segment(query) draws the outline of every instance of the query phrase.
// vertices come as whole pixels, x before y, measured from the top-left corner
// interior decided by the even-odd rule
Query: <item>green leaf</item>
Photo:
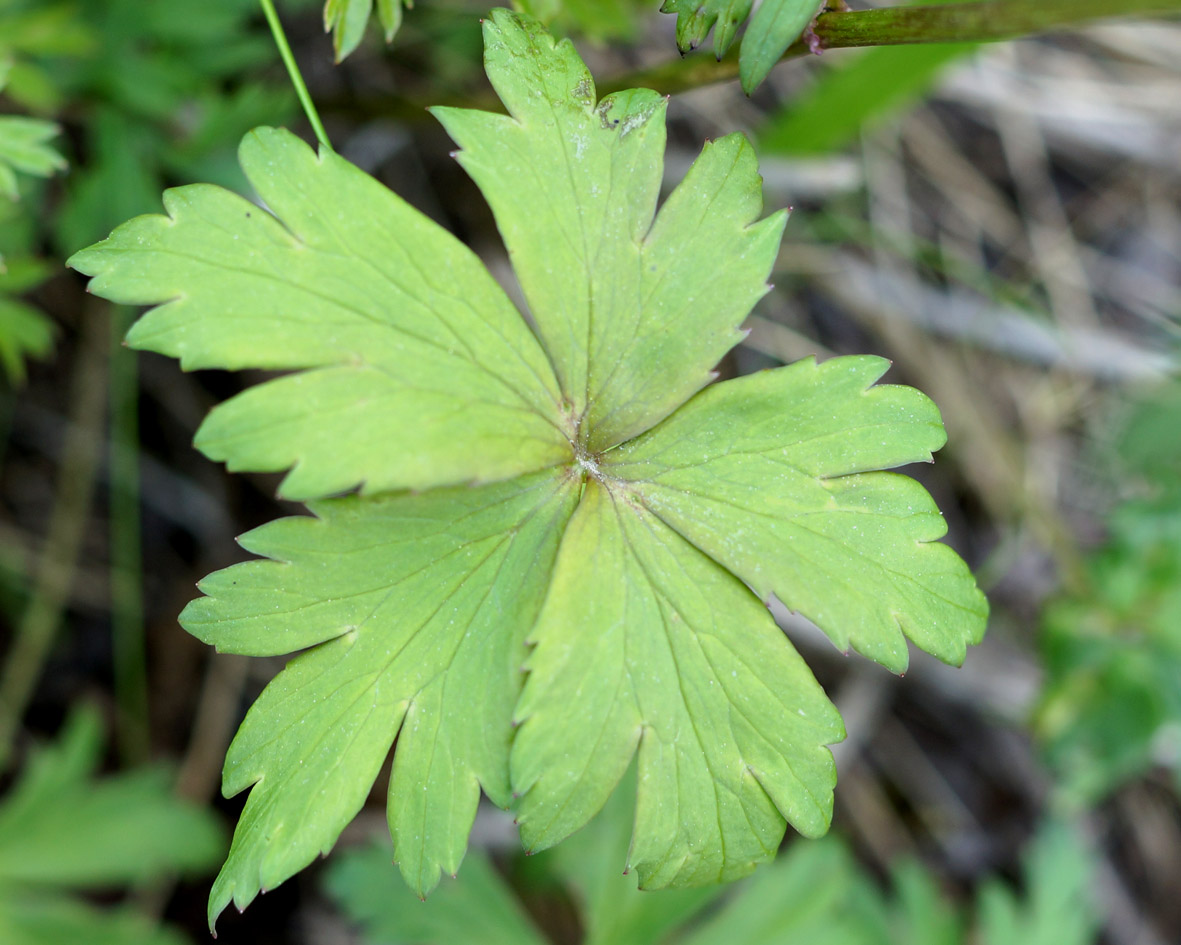
[[[880,941],[857,907],[858,896],[865,893],[855,861],[840,843],[827,839],[820,842],[796,843],[774,864],[743,883],[725,905],[714,913],[699,927],[680,941],[682,945],[864,945]]]
[[[290,471],[279,490],[286,498],[309,499],[360,487],[363,493],[504,478],[561,461],[570,451],[562,431],[552,371],[510,302],[469,250],[367,175],[328,150],[318,155],[286,131],[262,128],[247,136],[240,151],[243,168],[272,214],[219,188],[194,184],[165,194],[166,216],[141,216],[118,228],[108,239],[71,257],[70,266],[95,277],[90,290],[124,304],[161,304],[138,321],[127,337],[130,346],[172,355],[186,368],[308,369],[263,383],[214,410],[196,435],[197,447],[232,470]]]
[[[73,898],[67,888],[106,889],[157,879],[162,873],[193,872],[212,866],[225,850],[221,828],[211,813],[173,796],[166,771],[142,769],[102,779],[92,777],[102,751],[102,731],[96,712],[82,710],[70,718],[58,742],[35,753],[9,793],[0,802],[0,941],[10,945],[176,945],[185,939],[130,909],[98,909]]]
[[[405,886],[399,887],[387,845],[376,843],[348,853],[329,869],[325,886],[349,919],[363,927],[365,940],[376,943],[414,943],[418,945],[547,945],[548,940],[538,932],[509,887],[482,854],[468,855],[460,879],[444,881],[428,902],[420,902]]]
[[[739,72],[742,88],[749,95],[760,85],[791,44],[799,38],[812,19],[817,15],[822,4],[816,0],[765,0],[754,13],[743,39],[739,64]]]
[[[584,825],[602,807],[638,749],[638,791],[636,826],[628,861],[646,888],[719,882],[742,875],[776,852],[787,820],[808,836],[824,833],[830,820],[835,771],[827,745],[844,737],[839,716],[765,610],[739,582],[619,490],[608,488],[592,477],[564,538],[548,598],[531,637],[530,676],[516,711],[519,727],[512,752],[513,786],[521,795],[517,816],[527,850],[545,849]]]
[[[461,148],[458,158],[490,203],[534,319],[574,415],[581,418],[580,437],[593,452],[609,448],[660,420],[712,379],[711,368],[741,337],[736,328],[764,292],[786,218],[780,213],[755,224],[761,209],[760,181],[753,152],[745,137],[735,134],[709,144],[653,220],[662,176],[665,100],[647,89],[617,93],[596,104],[593,80],[569,41],[556,42],[538,26],[498,10],[485,25],[487,70],[510,115],[450,108],[432,110]]]
[[[224,790],[229,795],[254,785],[209,905],[211,922],[231,898],[240,908],[326,852],[363,803],[396,737],[388,816],[400,867],[410,886],[422,896],[437,883],[440,871],[457,872],[481,788],[502,807],[510,801],[507,761],[512,710],[520,685],[523,639],[541,604],[561,530],[577,496],[576,480],[560,470],[476,489],[460,488],[371,500],[349,498],[313,504],[317,518],[282,519],[242,537],[244,548],[276,560],[244,563],[202,581],[205,597],[192,603],[180,617],[186,629],[223,651],[261,655],[313,648],[293,659],[253,705],[226,758]]]
[[[759,135],[760,143],[769,151],[787,154],[819,154],[839,150],[851,142],[862,130],[915,100],[935,81],[943,67],[975,49],[978,44],[962,43],[873,48],[862,53],[853,62],[824,72],[816,84],[763,126]]]
[[[43,312],[15,300],[0,295],[0,366],[13,384],[21,384],[25,378],[25,359],[30,358],[43,358],[52,350],[54,332],[52,324]]]
[[[333,45],[336,63],[340,63],[355,50],[362,40],[375,4],[373,0],[327,0],[323,12],[324,30],[333,34]],[[386,43],[392,42],[402,22],[403,7],[413,7],[411,0],[376,0],[376,10]]]
[[[1026,945],[1089,945],[1097,940],[1100,926],[1093,893],[1090,887],[1094,863],[1093,856],[1072,829],[1061,823],[1049,823],[1041,828],[1029,852],[1024,869],[1026,894],[1023,902],[1007,887],[995,881],[989,883],[979,892],[979,940],[985,945],[1007,945],[1016,941]]]
[[[923,649],[950,663],[962,662],[967,644],[977,642],[984,631],[987,606],[962,560],[938,539],[947,532],[945,523],[926,491],[909,477],[870,471],[929,459],[946,439],[937,409],[925,396],[908,387],[871,385],[885,372],[889,362],[875,357],[845,357],[818,364],[809,358],[790,366],[713,386],[659,427],[603,458],[605,472],[629,481],[642,501],[666,522],[768,599],[773,592],[784,604],[815,622],[842,650],[851,647],[899,673],[908,663],[904,634]]]
[[[694,50],[702,43],[712,28],[717,24],[714,39],[714,47],[717,58],[721,59],[727,52],[741,26],[749,15],[753,4],[751,0],[665,0],[660,12],[677,15],[676,34],[678,48],[683,54]]]
[[[154,922],[131,908],[100,909],[64,894],[20,887],[0,887],[0,940],[7,945],[186,945],[188,939],[178,932]]]
[[[100,745],[100,734],[95,719],[83,714],[69,726],[61,747],[45,751],[0,806],[0,885],[12,883],[103,888],[155,878],[163,870],[197,871],[213,865],[224,851],[221,831],[208,813],[171,795],[166,771],[143,769],[94,782],[90,778]]]
[[[763,0],[746,29],[742,42],[739,59],[739,73],[743,89],[749,95],[761,84],[792,43],[798,40],[822,6],[821,0]],[[676,35],[678,48],[684,54],[697,48],[715,25],[714,46],[716,57],[720,60],[730,48],[753,6],[752,0],[665,0],[660,12],[677,14]]]
[[[964,940],[963,920],[958,912],[943,894],[933,876],[916,860],[906,860],[893,870],[891,878],[895,894],[894,940],[912,945],[961,945]]]
[[[15,173],[20,172],[42,177],[47,177],[66,166],[65,159],[46,143],[58,134],[60,129],[55,123],[41,119],[18,116],[0,116],[0,193],[14,200],[19,197]]]
[[[281,491],[310,501],[359,486],[362,495],[310,503],[315,517],[281,520],[243,538],[246,549],[265,557],[211,576],[181,620],[194,635],[234,653],[295,656],[252,707],[227,756],[224,791],[251,790],[230,854],[211,895],[210,920],[231,900],[241,907],[328,850],[360,807],[393,745],[388,818],[401,873],[420,895],[460,865],[481,788],[501,806],[516,795],[523,838],[531,850],[553,845],[592,819],[636,757],[635,827],[628,858],[644,887],[703,884],[740,875],[774,854],[788,822],[810,836],[828,829],[834,772],[828,745],[844,735],[837,713],[759,600],[773,593],[814,618],[836,639],[899,669],[906,662],[904,635],[952,662],[982,630],[985,606],[962,561],[935,540],[946,526],[918,484],[876,470],[929,457],[945,436],[934,405],[911,389],[871,386],[887,365],[875,357],[809,362],[701,391],[766,285],[785,220],[780,212],[761,221],[760,183],[750,145],[739,135],[712,142],[658,210],[664,139],[663,99],[639,89],[596,100],[591,77],[569,43],[555,43],[534,21],[497,10],[485,24],[487,71],[511,114],[437,110],[494,211],[536,326],[536,337],[469,250],[346,161],[270,128],[249,135],[241,163],[267,210],[212,186],[186,187],[166,195],[169,216],[140,217],[72,260],[100,294],[124,303],[156,305],[131,331],[130,343],[181,358],[182,366],[291,371],[217,407],[198,433],[198,445],[233,468],[288,472]],[[667,921],[652,911],[624,930]]]

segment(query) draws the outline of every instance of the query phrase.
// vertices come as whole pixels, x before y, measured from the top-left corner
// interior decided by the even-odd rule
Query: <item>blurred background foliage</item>
[[[1181,940],[1181,383],[1176,380],[1181,329],[1181,75],[1181,24],[1112,22],[1017,43],[835,51],[778,66],[750,98],[733,82],[697,88],[671,99],[667,178],[680,178],[705,139],[742,128],[758,144],[768,207],[795,205],[771,292],[748,321],[749,335],[721,367],[735,375],[814,355],[874,351],[895,361],[889,380],[917,385],[940,404],[952,439],[933,467],[915,471],[945,509],[952,541],[977,570],[994,606],[990,635],[959,670],[917,656],[905,680],[838,654],[794,615],[772,609],[845,715],[851,738],[835,748],[840,773],[834,834],[822,842],[791,841],[775,865],[730,888],[641,895],[620,871],[629,814],[624,796],[566,845],[529,860],[517,855],[511,819],[482,808],[465,870],[422,905],[395,880],[379,799],[346,833],[326,868],[307,871],[218,928],[228,943],[841,943],[1150,945]],[[244,710],[279,665],[211,654],[174,623],[197,578],[238,558],[231,537],[283,512],[269,476],[229,477],[193,452],[188,440],[206,410],[240,381],[215,371],[183,376],[166,360],[132,355],[118,342],[133,313],[99,304],[60,260],[134,214],[157,211],[164,187],[200,180],[245,189],[234,155],[240,135],[258,123],[306,129],[255,1],[0,0],[0,907],[0,941],[27,945],[203,941],[204,896],[241,802],[216,797],[222,756]],[[472,245],[512,290],[511,275],[489,213],[422,107],[435,102],[486,102],[476,2],[300,1],[280,6],[303,72],[338,149]],[[656,0],[521,0],[523,6],[575,39],[595,73],[614,86],[704,40],[709,12],[747,16],[745,3],[657,4]]]

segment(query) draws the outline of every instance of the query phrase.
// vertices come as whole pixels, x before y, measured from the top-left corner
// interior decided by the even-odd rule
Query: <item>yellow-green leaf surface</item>
[[[928,652],[957,665],[983,632],[988,608],[963,560],[939,540],[947,525],[927,492],[910,477],[873,471],[928,460],[946,439],[935,404],[914,389],[900,386],[872,386],[889,365],[876,357],[844,357],[817,364],[811,358],[786,367],[713,386],[659,427],[603,458],[606,473],[627,479],[648,508],[767,599],[772,594],[820,626],[842,650],[851,647],[898,672],[906,669],[908,657],[904,634]]]
[[[596,101],[593,79],[569,41],[556,42],[537,25],[498,10],[484,26],[488,76],[510,112],[508,116],[447,107],[432,110],[461,148],[458,158],[490,203],[534,319],[579,426],[580,438],[592,450],[604,450],[653,425],[706,384],[720,357],[742,338],[737,328],[764,291],[786,219],[782,212],[756,223],[762,209],[761,184],[752,147],[739,133],[708,144],[686,177],[656,214],[663,165],[665,100],[650,90],[629,90]]]
[[[399,865],[409,884],[422,895],[460,865],[481,788],[504,807],[510,799],[507,762],[511,713],[521,685],[522,641],[539,608],[564,524],[577,495],[577,480],[562,469],[475,489],[459,488],[379,499],[346,498],[313,504],[317,518],[284,518],[242,537],[245,548],[273,560],[248,562],[217,573],[201,583],[205,597],[191,603],[180,619],[188,630],[223,651],[255,655],[278,654],[311,647],[288,664],[254,704],[227,754],[223,788],[230,795],[254,785],[211,899],[210,922],[231,899],[242,908],[261,890],[272,888],[331,848],[340,832],[360,809],[396,736],[388,813]]]
[[[211,811],[175,797],[169,771],[144,767],[101,779],[94,776],[103,756],[102,724],[98,713],[82,708],[69,717],[56,744],[36,750],[0,803],[0,941],[7,945],[185,945],[186,937],[131,907],[87,903],[76,892],[91,890],[112,891],[120,887],[149,883],[164,875],[196,875],[213,867],[225,851],[225,839],[218,819]]]
[[[581,827],[602,807],[638,749],[638,793],[635,831],[629,859],[644,886],[693,885],[729,880],[747,872],[778,849],[787,819],[805,835],[822,835],[830,821],[835,768],[826,745],[844,738],[840,717],[759,601],[736,579],[619,490],[591,478],[564,539],[547,602],[531,638],[530,677],[517,709],[518,731],[512,755],[513,785],[523,795],[517,811],[524,843],[528,849],[547,848]]]
[[[569,455],[568,439],[560,429],[557,388],[544,355],[504,293],[466,247],[365,173],[326,149],[317,154],[287,131],[263,128],[251,132],[241,145],[241,164],[269,212],[219,187],[192,184],[165,194],[166,215],[139,216],[70,260],[71,266],[94,277],[90,290],[122,304],[157,304],[130,330],[129,345],[178,357],[185,368],[307,369],[257,385],[215,409],[197,433],[198,448],[235,471],[290,470],[280,492],[291,499],[316,498],[358,487],[364,492],[499,479],[547,466]]]
[[[530,309],[536,335],[469,250],[343,159],[270,128],[249,135],[241,158],[263,206],[206,185],[169,192],[166,216],[138,217],[74,259],[97,293],[124,303],[155,305],[130,332],[131,344],[179,357],[184,367],[288,370],[217,407],[198,433],[199,446],[234,469],[289,470],[281,491],[309,501],[315,517],[284,519],[243,537],[243,547],[264,558],[211,575],[181,621],[193,634],[225,651],[262,656],[298,652],[252,707],[227,756],[223,790],[251,792],[210,904],[211,921],[230,900],[241,907],[328,850],[363,803],[393,745],[388,811],[396,858],[409,886],[422,895],[460,865],[481,788],[499,805],[515,804],[527,847],[550,847],[589,821],[633,762],[637,771],[635,828],[628,860],[645,887],[704,884],[740,875],[774,854],[788,823],[809,836],[824,832],[831,818],[834,771],[828,745],[844,735],[840,718],[762,604],[772,592],[817,622],[836,640],[899,670],[906,662],[905,638],[954,663],[983,628],[984,603],[961,559],[937,540],[946,529],[929,496],[912,480],[880,470],[929,457],[945,438],[935,406],[908,387],[872,387],[887,365],[879,358],[836,358],[706,387],[766,284],[786,218],[763,212],[754,152],[740,134],[712,141],[660,207],[665,100],[643,89],[596,100],[592,79],[570,43],[554,41],[534,20],[498,10],[484,23],[487,71],[510,114],[437,109],[494,213]],[[324,498],[359,486],[361,495]]]

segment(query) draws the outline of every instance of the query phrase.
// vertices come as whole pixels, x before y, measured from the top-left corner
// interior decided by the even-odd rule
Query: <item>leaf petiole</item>
[[[301,74],[280,22],[272,0],[259,0],[263,11],[298,98],[318,141],[325,147],[331,150],[332,146]]]

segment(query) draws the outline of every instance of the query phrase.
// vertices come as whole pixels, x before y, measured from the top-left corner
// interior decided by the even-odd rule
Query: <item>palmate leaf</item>
[[[708,883],[742,874],[774,854],[788,822],[809,836],[824,832],[831,814],[834,768],[827,746],[843,736],[840,718],[760,602],[773,593],[815,620],[836,640],[897,669],[905,665],[905,636],[953,663],[982,631],[986,607],[963,562],[937,540],[946,528],[926,493],[909,479],[876,470],[925,459],[944,442],[937,410],[916,390],[872,386],[886,367],[877,357],[811,362],[707,388],[716,362],[740,337],[737,327],[767,288],[785,216],[761,219],[760,182],[751,146],[738,134],[711,143],[659,209],[665,101],[642,89],[596,101],[593,80],[569,43],[556,43],[533,20],[497,10],[484,25],[487,72],[510,114],[436,109],[493,210],[536,325],[536,336],[467,249],[327,148],[317,155],[286,132],[260,128],[244,141],[241,161],[267,209],[206,185],[168,192],[168,216],[138,217],[72,260],[97,292],[122,302],[156,305],[130,332],[130,344],[181,358],[182,366],[289,370],[216,408],[196,436],[200,449],[236,469],[288,472],[282,493],[309,501],[314,517],[281,520],[243,537],[244,547],[263,557],[209,577],[181,623],[220,650],[259,655],[299,651],[252,707],[226,758],[225,792],[252,791],[210,901],[210,920],[231,900],[241,907],[327,850],[364,800],[393,745],[388,818],[400,869],[419,895],[459,867],[481,787],[496,804],[515,804],[526,846],[535,851],[558,842],[592,818],[636,758],[636,817],[629,861],[646,887]]]

